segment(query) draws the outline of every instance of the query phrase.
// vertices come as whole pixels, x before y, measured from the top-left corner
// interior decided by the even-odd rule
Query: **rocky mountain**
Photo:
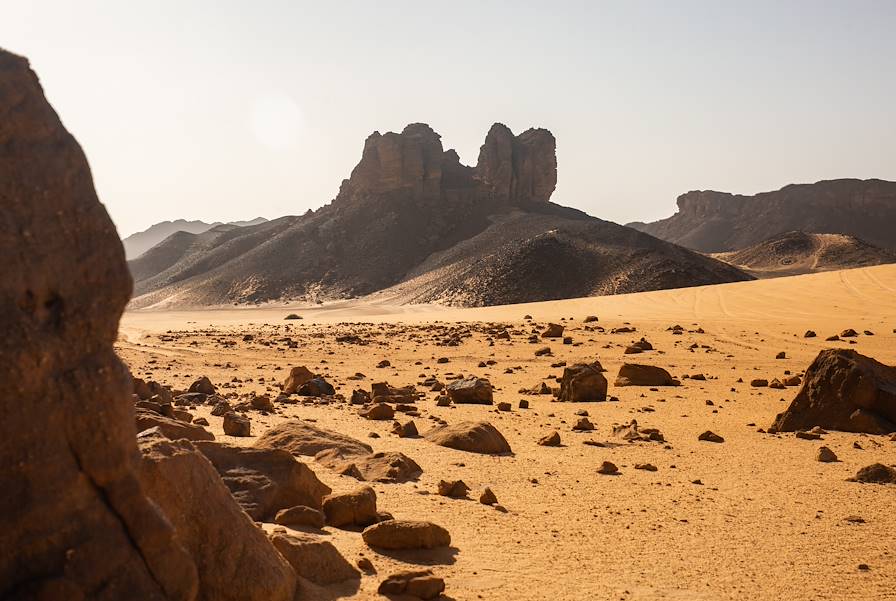
[[[883,248],[896,250],[896,230],[892,226],[896,221],[896,182],[877,180],[839,179],[807,184],[789,185],[777,191],[747,196],[711,191],[694,191],[681,195],[677,200],[678,212],[671,217],[651,223],[630,222],[629,226],[665,240],[702,252],[725,252],[743,249],[762,242],[777,234],[794,231],[846,234]]]
[[[876,247],[855,237],[841,234],[815,234],[795,231],[781,234],[760,243],[738,251],[712,254],[713,257],[726,262],[759,277],[773,277],[870,266],[896,262],[896,251]]]
[[[175,233],[182,232],[193,234],[200,234],[216,227],[227,225],[245,227],[259,224],[268,220],[261,217],[246,221],[237,221],[224,224],[220,222],[208,223],[199,220],[189,221],[181,219],[173,221],[165,221],[155,224],[143,231],[130,235],[122,240],[128,260],[137,258],[151,248]]]
[[[427,124],[410,124],[400,133],[372,134],[365,142],[361,159],[330,204],[299,217],[286,217],[254,226],[172,236],[130,264],[135,281],[134,307],[336,298],[363,295],[402,285],[391,291],[409,301],[436,301],[468,305],[497,304],[595,294],[625,292],[750,279],[738,269],[647,235],[549,202],[557,181],[555,139],[547,129],[530,129],[516,136],[505,125],[495,124],[488,132],[475,167],[462,165],[455,150],[444,150],[440,138]]]

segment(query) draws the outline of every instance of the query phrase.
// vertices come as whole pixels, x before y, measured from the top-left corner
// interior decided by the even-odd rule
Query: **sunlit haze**
[[[559,181],[553,200],[613,221],[651,220],[672,214],[676,196],[693,188],[753,193],[793,183],[844,177],[896,179],[896,77],[896,2],[457,2],[434,4],[414,2],[132,2],[32,0],[5,4],[0,19],[0,45],[31,60],[49,99],[87,153],[100,197],[124,236],[157,222],[179,218],[221,221],[298,214],[330,202],[360,156],[364,139],[373,131],[398,131],[409,122],[426,121],[471,165],[491,123],[501,120],[517,132],[532,126],[548,127],[557,138]]]

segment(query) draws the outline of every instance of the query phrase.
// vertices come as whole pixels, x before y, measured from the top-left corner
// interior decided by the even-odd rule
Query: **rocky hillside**
[[[557,182],[555,139],[547,129],[530,129],[516,136],[505,125],[495,124],[489,131],[475,167],[462,165],[455,150],[444,150],[439,136],[427,124],[408,125],[401,133],[372,134],[365,143],[361,159],[330,204],[300,217],[286,217],[252,227],[214,230],[199,236],[182,235],[170,238],[131,264],[136,290],[134,306],[199,305],[291,299],[310,300],[365,295],[401,284],[401,294],[408,300],[449,302],[466,305],[497,304],[595,294],[627,292],[749,279],[737,269],[638,232],[548,202]]]
[[[896,262],[896,251],[879,248],[854,237],[841,234],[815,234],[796,231],[778,235],[756,245],[737,251],[725,253],[715,253],[713,257],[726,262],[759,277],[771,277],[787,275],[793,275],[877,265]]]
[[[896,222],[896,181],[841,179],[818,182],[814,184],[789,185],[777,191],[748,196],[711,191],[694,191],[681,195],[677,200],[678,212],[671,217],[651,223],[630,223],[629,226],[663,239],[702,252],[725,252],[743,249],[762,242],[777,234],[794,231],[817,233],[838,233],[853,236],[879,247],[896,250],[896,231],[891,225]]]
[[[225,225],[219,222],[207,223],[199,220],[189,221],[181,219],[173,221],[164,221],[153,225],[145,230],[126,237],[122,241],[128,261],[141,256],[145,252],[170,236],[179,233],[199,234],[224,225],[244,227],[263,223],[267,220],[261,216],[252,220],[231,222]]]

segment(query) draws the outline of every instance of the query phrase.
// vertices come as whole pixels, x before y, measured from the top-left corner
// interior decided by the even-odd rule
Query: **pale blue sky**
[[[791,183],[841,177],[896,179],[896,1],[450,2],[130,1],[1,1],[0,46],[30,57],[50,100],[89,156],[99,194],[124,236],[163,219],[229,220],[302,213],[330,201],[359,158],[364,138],[374,130],[400,130],[407,122],[426,121],[471,165],[490,123],[501,120],[517,132],[534,125],[551,129],[558,139],[559,184],[552,200],[618,222],[654,219],[672,214],[676,195],[695,188],[754,193]]]

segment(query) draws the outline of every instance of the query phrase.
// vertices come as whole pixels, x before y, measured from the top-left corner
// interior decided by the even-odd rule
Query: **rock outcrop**
[[[0,49],[0,254],[4,261],[0,289],[0,400],[4,423],[0,460],[0,480],[5,488],[0,505],[0,598],[53,599],[194,599],[198,584],[196,565],[176,538],[171,524],[148,498],[138,479],[131,377],[113,351],[120,317],[132,289],[117,231],[96,196],[85,155],[52,109],[26,59]]]
[[[837,179],[808,184],[789,185],[779,190],[748,196],[712,191],[692,191],[677,197],[678,212],[671,217],[652,223],[630,223],[629,226],[668,241],[703,252],[725,252],[743,249],[758,244],[772,236],[786,232],[833,233],[850,235],[882,248],[896,250],[896,234],[890,224],[896,222],[896,182],[879,180]]]
[[[361,159],[330,204],[299,217],[287,217],[249,227],[172,237],[131,263],[136,282],[135,308],[159,303],[196,305],[288,299],[309,301],[364,295],[396,286],[404,286],[396,302],[447,302],[464,305],[501,304],[737,281],[750,277],[730,266],[623,227],[550,203],[558,179],[554,136],[545,129],[530,129],[516,136],[505,125],[495,124],[488,133],[475,168],[461,164],[456,151],[444,149],[439,135],[426,124],[413,123],[399,133],[372,134],[365,142]]]
[[[292,601],[296,588],[296,577],[293,569],[275,549],[270,541],[239,506],[211,463],[187,440],[172,441],[151,430],[139,438],[142,459],[140,480],[148,495],[168,516],[175,528],[178,540],[187,548],[197,565],[200,582],[198,599],[210,601]]]
[[[807,370],[800,389],[788,408],[776,418],[770,430],[787,431],[805,430],[818,426],[826,429],[875,434],[884,434],[896,431],[896,367],[890,367],[850,349],[823,349]]]

